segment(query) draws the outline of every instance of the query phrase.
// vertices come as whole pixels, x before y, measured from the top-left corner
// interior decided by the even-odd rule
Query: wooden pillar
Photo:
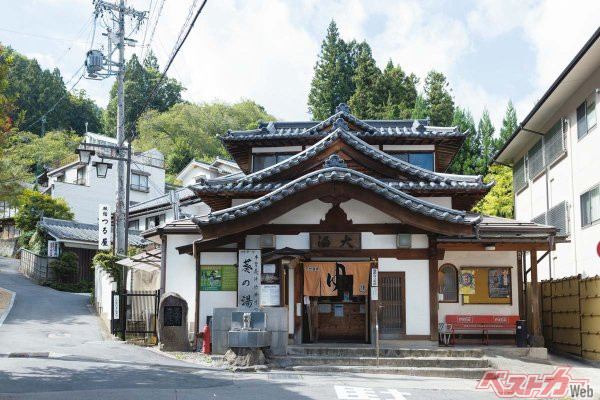
[[[438,268],[437,245],[437,239],[433,236],[429,236],[429,250],[428,254],[429,258],[429,297],[430,319],[430,340],[438,342]]]
[[[535,249],[531,249],[530,253],[531,275],[530,308],[531,310],[531,329],[532,329],[530,341],[531,345],[535,347],[540,347],[544,345],[544,342],[542,334],[541,323],[540,292],[540,287],[537,274],[537,252]]]
[[[519,315],[520,319],[525,319],[526,312],[525,311],[525,307],[523,285],[523,258],[524,252],[520,251],[517,251],[517,275],[518,297]]]

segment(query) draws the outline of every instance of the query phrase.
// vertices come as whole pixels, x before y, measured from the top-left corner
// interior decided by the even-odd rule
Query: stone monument
[[[190,351],[190,343],[188,337],[188,323],[187,319],[188,311],[188,306],[186,301],[177,293],[167,293],[161,296],[158,318],[158,337],[160,345],[160,349],[166,351]]]

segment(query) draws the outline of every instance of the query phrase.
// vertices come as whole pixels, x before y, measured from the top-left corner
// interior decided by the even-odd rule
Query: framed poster
[[[261,285],[260,300],[260,306],[280,306],[280,285],[276,284],[275,285],[271,284]]]
[[[509,268],[489,268],[488,271],[488,286],[489,298],[510,298],[511,292],[511,284],[510,279],[511,277]]]
[[[475,293],[475,271],[472,269],[461,269],[459,277],[460,294],[467,295]]]
[[[200,291],[237,291],[237,268],[232,265],[223,266],[217,265],[201,265],[200,270]]]

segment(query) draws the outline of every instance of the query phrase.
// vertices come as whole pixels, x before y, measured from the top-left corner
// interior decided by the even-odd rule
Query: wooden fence
[[[42,256],[25,249],[21,249],[19,270],[28,277],[38,281],[44,281],[53,279],[53,272],[49,265],[55,259]]]
[[[582,279],[580,275],[557,280],[543,281],[541,291],[543,332],[547,348],[578,355],[584,358],[594,360],[600,360],[600,276]]]

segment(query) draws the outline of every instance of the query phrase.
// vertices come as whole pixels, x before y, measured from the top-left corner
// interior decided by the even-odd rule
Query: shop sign
[[[371,271],[371,286],[373,287],[377,287],[378,285],[378,269],[376,268],[372,268]]]
[[[48,242],[48,247],[47,254],[49,258],[55,258],[60,256],[60,246],[59,242],[50,240]]]
[[[107,204],[99,204],[99,219],[98,246],[99,250],[110,250],[111,246],[111,225],[110,206]]]
[[[257,310],[260,305],[261,265],[261,250],[239,250],[238,267],[238,308],[245,310]]]
[[[349,233],[310,233],[310,250],[357,250],[361,249],[361,232],[351,232]]]
[[[233,265],[202,265],[200,268],[200,291],[237,291],[237,268]]]

